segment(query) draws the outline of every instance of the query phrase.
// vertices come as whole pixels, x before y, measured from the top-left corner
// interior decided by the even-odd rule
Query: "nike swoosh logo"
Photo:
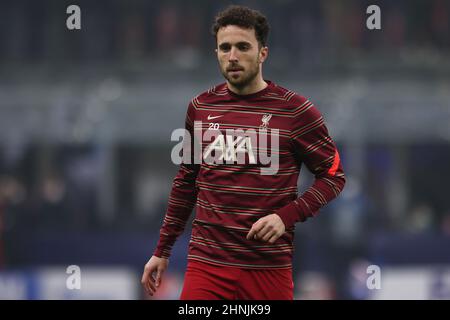
[[[225,115],[214,116],[208,115],[207,119],[210,120],[216,119],[224,116]]]

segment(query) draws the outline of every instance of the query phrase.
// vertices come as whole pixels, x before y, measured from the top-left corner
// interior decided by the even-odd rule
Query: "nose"
[[[235,47],[232,47],[230,51],[229,58],[229,62],[236,62],[238,61],[237,50]]]

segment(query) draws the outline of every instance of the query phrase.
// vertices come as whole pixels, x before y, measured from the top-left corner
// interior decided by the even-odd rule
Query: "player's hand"
[[[271,214],[259,219],[253,224],[251,229],[247,235],[247,239],[252,239],[259,240],[273,244],[285,231],[285,226],[281,218],[276,214]]]
[[[147,293],[152,297],[161,283],[163,274],[167,268],[169,263],[169,260],[165,258],[161,258],[154,256],[152,256],[145,266],[141,282],[143,286]],[[154,273],[156,273],[156,277],[154,277]]]

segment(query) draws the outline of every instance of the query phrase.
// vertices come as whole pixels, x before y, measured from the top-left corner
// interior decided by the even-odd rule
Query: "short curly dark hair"
[[[260,46],[262,47],[266,46],[270,27],[269,26],[267,19],[261,12],[249,8],[244,6],[232,5],[217,14],[214,23],[212,27],[212,33],[217,41],[217,33],[220,28],[225,27],[229,25],[235,25],[243,28],[250,29],[254,29],[255,31],[256,38]]]

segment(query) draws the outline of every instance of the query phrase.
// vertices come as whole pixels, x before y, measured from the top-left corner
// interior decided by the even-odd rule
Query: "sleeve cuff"
[[[171,254],[170,250],[165,249],[161,247],[158,245],[153,254],[155,256],[160,258],[164,258],[169,259]]]
[[[300,202],[296,200],[292,202],[283,207],[276,212],[277,215],[279,215],[285,225],[286,230],[287,229],[294,226],[296,222],[304,222],[307,218],[308,216],[305,210],[306,209],[297,202]]]

